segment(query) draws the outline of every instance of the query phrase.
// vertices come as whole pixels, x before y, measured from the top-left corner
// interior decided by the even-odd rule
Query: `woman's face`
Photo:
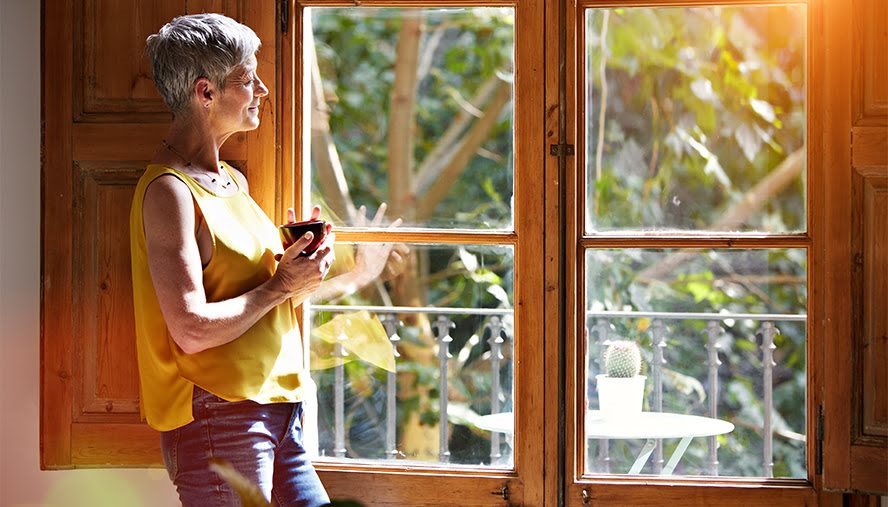
[[[255,56],[251,56],[244,65],[238,67],[226,78],[225,85],[212,109],[212,118],[219,129],[226,132],[236,132],[256,129],[259,125],[259,106],[260,98],[268,95],[268,90],[256,73],[257,61]]]

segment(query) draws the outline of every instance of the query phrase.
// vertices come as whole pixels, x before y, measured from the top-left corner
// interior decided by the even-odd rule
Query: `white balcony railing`
[[[775,337],[779,333],[778,322],[806,322],[807,316],[803,314],[708,313],[680,312],[594,311],[587,311],[587,328],[596,339],[587,343],[587,351],[595,344],[602,352],[614,333],[612,324],[615,320],[647,318],[651,320],[648,330],[651,339],[650,370],[653,386],[650,403],[651,410],[663,411],[663,371],[668,321],[706,321],[704,346],[707,350],[708,388],[708,417],[718,418],[720,352],[724,353],[718,340],[724,333],[722,322],[746,320],[758,323],[754,338],[760,343],[762,370],[763,432],[762,476],[773,477],[773,381]],[[503,357],[502,350],[512,338],[502,320],[513,315],[512,309],[490,309],[343,305],[313,305],[308,309],[312,313],[324,312],[343,313],[362,311],[375,313],[383,325],[392,347],[396,368],[386,374],[386,411],[385,452],[387,459],[396,460],[401,454],[397,447],[397,364],[400,321],[397,316],[407,314],[426,314],[436,332],[438,344],[439,395],[439,462],[450,462],[448,420],[448,361],[450,354],[451,333],[456,325],[451,316],[483,316],[490,353],[491,371],[491,413],[500,413],[502,388],[500,384]],[[344,403],[345,382],[343,365],[340,361],[334,368],[333,396],[334,401],[333,456],[346,458]],[[719,475],[718,446],[716,437],[709,437],[707,468],[708,475]],[[598,447],[596,467],[598,471],[610,472],[609,442],[602,441]],[[500,434],[493,432],[490,443],[490,464],[500,461]],[[660,473],[663,466],[663,444],[658,440],[653,461],[654,473]],[[333,355],[341,357],[347,354],[342,343],[334,345]],[[603,359],[600,355],[593,359],[601,365]]]

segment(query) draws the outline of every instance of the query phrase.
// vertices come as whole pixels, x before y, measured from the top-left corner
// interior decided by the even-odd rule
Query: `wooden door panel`
[[[151,112],[168,113],[151,79],[150,61],[144,51],[146,38],[174,16],[185,10],[186,1],[157,3],[144,1],[122,2],[111,0],[87,0],[83,2],[84,16],[84,79],[81,83],[85,98],[84,110],[88,112],[125,112],[135,107],[144,108]]]
[[[79,120],[113,122],[120,121],[119,115],[129,113],[132,120],[151,122],[167,122],[170,115],[154,86],[151,76],[150,61],[144,51],[146,38],[177,15],[207,12],[218,12],[242,21],[244,8],[238,0],[210,1],[167,0],[162,2],[143,0],[123,2],[116,0],[79,0],[76,7],[79,18],[75,51],[75,92],[79,99],[75,110]]]
[[[885,61],[888,50],[888,2],[880,0],[856,1],[854,8],[854,32],[855,37],[853,89],[854,125],[862,125],[883,126],[888,125],[888,65]]]
[[[888,300],[888,3],[880,0],[858,0],[853,3],[854,44],[853,49],[856,60],[852,82],[851,211],[851,277],[852,303],[851,312],[853,353],[850,373],[852,377],[850,445],[850,485],[853,490],[888,493],[888,372],[885,367],[888,362],[888,312],[885,305]]]
[[[92,422],[73,423],[71,428],[72,437],[71,442],[72,453],[70,466],[94,467],[100,465],[120,466],[161,467],[162,459],[160,451],[160,441],[159,434],[144,424],[129,424],[109,423],[99,424]]]
[[[855,168],[852,200],[853,206],[852,253],[855,265],[852,283],[853,297],[854,346],[857,353],[854,359],[855,366],[852,370],[855,386],[854,407],[855,421],[852,445],[856,443],[888,448],[888,372],[885,367],[888,362],[888,313],[885,309],[888,296],[888,211],[888,166],[878,167]]]
[[[160,466],[158,435],[140,420],[130,264],[128,219],[134,187],[166,132],[171,117],[154,88],[144,46],[146,37],[177,15],[199,12],[222,12],[250,26],[265,43],[259,59],[259,70],[274,97],[276,67],[276,12],[274,0],[75,0],[43,0],[44,17],[43,72],[43,198],[41,464],[45,469],[103,465]],[[255,199],[273,216],[279,193],[275,145],[277,130],[274,99],[262,102],[260,129],[232,136],[222,148],[221,157],[246,172]]]
[[[129,238],[128,214],[122,213],[131,201],[136,184],[144,169],[137,167],[120,167],[92,164],[77,164],[75,181],[80,186],[75,191],[76,200],[83,208],[75,210],[75,220],[72,226],[75,240],[73,256],[75,305],[74,352],[83,375],[74,408],[76,417],[84,413],[125,413],[139,415],[138,400],[139,393],[135,347],[131,272],[129,262]]]
[[[827,270],[824,297],[825,363],[829,378],[825,388],[825,408],[823,462],[823,480],[826,488],[884,494],[888,493],[888,375],[884,366],[888,363],[888,226],[888,4],[881,0],[853,0],[851,9],[828,2],[827,44],[832,50],[825,64],[824,79],[828,85],[829,102],[827,156],[829,172],[824,176],[829,197],[826,201],[827,236],[823,240]]]

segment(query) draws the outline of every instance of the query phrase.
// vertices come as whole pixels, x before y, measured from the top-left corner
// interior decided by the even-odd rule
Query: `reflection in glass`
[[[687,450],[681,450],[681,436],[652,440],[651,455],[637,471],[643,474],[669,473],[670,457],[675,455],[673,475],[711,475],[757,477],[806,477],[805,445],[806,349],[806,252],[802,249],[736,250],[627,250],[588,250],[586,254],[586,284],[587,404],[591,417],[598,416],[600,387],[595,376],[604,372],[606,345],[616,340],[630,340],[640,346],[645,380],[642,417],[673,417],[641,430],[631,438],[604,438],[603,422],[587,420],[588,439],[586,469],[590,473],[628,473],[645,452],[646,438],[674,423],[689,437]],[[623,428],[644,422],[631,415],[619,420]],[[730,424],[726,427],[717,422],[685,417],[715,418]],[[662,411],[666,416],[649,414]]]
[[[380,277],[371,283],[311,303],[309,311],[312,376],[318,386],[320,452],[326,456],[359,460],[397,460],[441,464],[476,465],[508,468],[512,466],[511,435],[507,428],[493,433],[482,421],[482,416],[506,412],[506,426],[511,426],[513,370],[513,248],[504,246],[398,244],[410,267],[394,274],[382,268]],[[371,243],[337,244],[337,264],[330,276],[350,270],[358,254]]]
[[[422,8],[306,8],[305,71],[305,101],[306,153],[310,158],[312,202],[323,202],[336,225],[354,225],[355,208],[363,205],[373,209],[387,201],[392,217],[402,217],[407,227],[455,228],[492,230],[512,228],[513,163],[513,122],[512,95],[514,40],[514,9],[491,7],[426,9]]]
[[[806,13],[804,4],[780,6],[748,6],[588,9],[586,16],[586,229],[589,233],[619,230],[717,230],[721,231],[794,232],[805,231],[805,112]]]

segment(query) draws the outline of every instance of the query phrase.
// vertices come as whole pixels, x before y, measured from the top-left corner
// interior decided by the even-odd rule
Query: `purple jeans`
[[[313,507],[329,504],[329,498],[302,445],[302,403],[259,404],[252,401],[229,402],[195,386],[193,401],[194,421],[174,430],[161,433],[161,444],[164,462],[184,507],[199,506],[240,506],[239,497],[222,478],[209,468],[210,458],[228,461],[235,469],[260,488],[267,500],[281,506]]]

